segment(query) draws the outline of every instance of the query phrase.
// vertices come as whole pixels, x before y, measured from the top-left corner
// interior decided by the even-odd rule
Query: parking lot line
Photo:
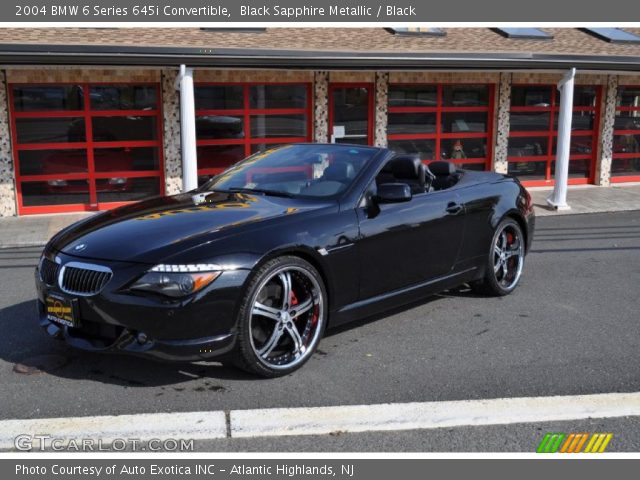
[[[106,416],[76,417],[42,419],[8,420],[0,421],[0,450],[15,449],[16,438],[20,436],[49,436],[63,443],[67,441],[94,438],[101,439],[102,444],[107,445],[115,439],[137,439],[141,441],[173,439],[212,439],[225,438],[227,434],[227,424],[224,412],[189,412],[185,413],[166,413]]]
[[[0,450],[10,450],[15,448],[16,437],[27,435],[43,435],[65,440],[75,440],[98,437],[105,446],[115,439],[136,439],[140,441],[171,439],[184,439],[203,440],[233,437],[254,437],[296,435],[315,435],[339,432],[392,431],[421,429],[578,420],[590,418],[610,418],[628,416],[640,416],[640,392],[565,396],[508,398],[412,403],[396,403],[368,405],[232,410],[227,421],[224,411],[213,411],[38,419],[0,421]]]
[[[540,397],[507,398],[480,400],[452,401],[417,403],[398,403],[373,405],[243,410],[231,411],[230,417],[231,437],[243,437],[325,434],[339,432],[390,431],[452,427],[576,420],[590,418],[605,418],[640,415],[640,393],[611,393],[588,395]]]

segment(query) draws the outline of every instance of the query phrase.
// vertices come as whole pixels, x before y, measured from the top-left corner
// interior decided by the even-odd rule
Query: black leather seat
[[[449,188],[455,184],[458,179],[455,166],[453,163],[442,161],[433,161],[428,166],[429,171],[435,176],[432,185],[434,190],[439,190]]]
[[[376,184],[378,185],[386,183],[395,183],[396,180],[393,174],[392,167],[393,159],[385,164],[381,170],[376,177]]]
[[[427,190],[426,175],[426,170],[424,165],[417,155],[399,155],[394,158],[383,168],[382,173],[390,170],[395,181],[408,184],[411,188],[412,194],[418,194],[423,193]],[[388,167],[388,170],[384,170]]]
[[[325,169],[323,175],[323,180],[335,181],[339,182],[346,183],[350,180],[355,176],[355,169],[351,163],[343,162],[334,162]]]

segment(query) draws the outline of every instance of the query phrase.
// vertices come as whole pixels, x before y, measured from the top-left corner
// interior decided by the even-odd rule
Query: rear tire
[[[239,310],[238,331],[238,340],[234,357],[234,364],[244,370],[260,376],[270,378],[286,375],[298,369],[308,361],[317,347],[326,327],[328,312],[328,306],[326,290],[320,274],[309,262],[294,256],[282,256],[268,261],[257,270],[250,281]]]
[[[511,218],[505,218],[497,226],[492,239],[485,265],[485,274],[483,278],[470,284],[474,291],[491,296],[503,296],[509,294],[515,289],[519,282],[524,264],[525,252],[525,239],[521,228],[517,221]]]

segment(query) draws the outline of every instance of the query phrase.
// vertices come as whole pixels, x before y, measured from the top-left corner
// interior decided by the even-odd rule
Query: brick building
[[[178,193],[182,186],[180,96],[176,86],[180,64],[194,68],[198,178],[201,182],[244,157],[272,145],[303,141],[331,141],[388,146],[398,151],[419,153],[424,160],[447,159],[467,168],[509,172],[530,186],[553,185],[559,95],[555,85],[569,68],[576,68],[568,184],[608,185],[612,182],[640,181],[640,29],[514,29],[462,28],[452,29],[314,28],[220,29],[178,28],[78,28],[14,29],[0,29],[0,216],[107,209],[152,195]]]

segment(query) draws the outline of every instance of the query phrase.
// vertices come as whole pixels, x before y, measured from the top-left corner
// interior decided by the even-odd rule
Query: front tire
[[[509,294],[515,289],[519,282],[524,264],[525,252],[525,239],[521,228],[517,221],[511,218],[505,218],[497,226],[492,239],[486,261],[484,277],[471,285],[473,289],[481,293],[494,296],[503,296]]]
[[[239,311],[238,330],[238,342],[235,353],[235,364],[246,371],[265,377],[276,377],[288,374],[296,370],[308,361],[317,347],[326,327],[328,312],[328,306],[326,290],[320,274],[309,262],[294,256],[282,256],[269,261],[259,268],[250,281]]]

